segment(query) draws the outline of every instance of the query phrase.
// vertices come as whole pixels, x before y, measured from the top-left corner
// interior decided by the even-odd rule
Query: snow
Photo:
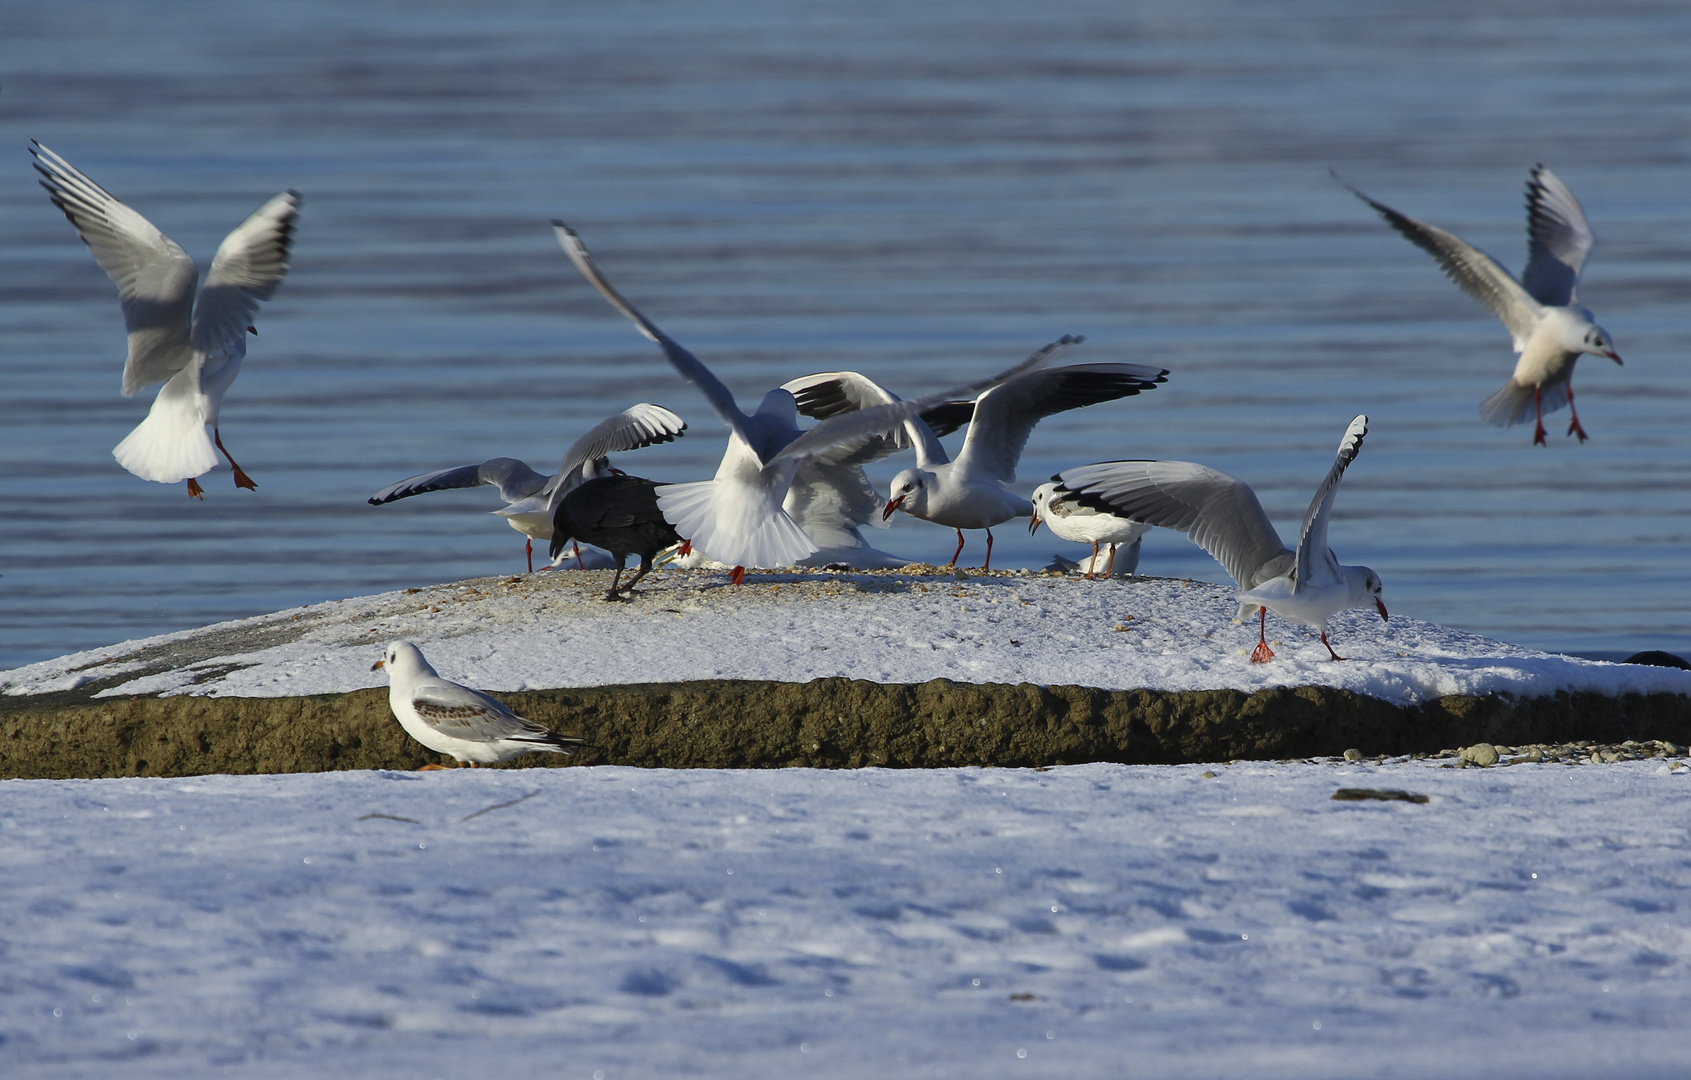
[[[1685,1075],[1683,1019],[1691,1002],[1691,936],[1679,911],[1691,881],[1691,770],[1664,761],[1455,770],[1404,760],[1381,765],[1306,763],[1181,766],[1082,765],[1049,769],[670,771],[617,767],[0,783],[0,1071],[8,1076],[243,1077],[828,1077],[1664,1077]],[[1429,803],[1331,801],[1338,786],[1409,789]]]
[[[631,604],[604,603],[607,571],[570,571],[468,581],[326,603],[85,652],[0,673],[0,690],[13,695],[46,693],[111,679],[100,694],[305,695],[384,685],[384,676],[369,669],[389,640],[412,639],[444,677],[483,689],[502,691],[721,678],[802,681],[831,675],[910,684],[943,677],[958,681],[1176,690],[1326,685],[1405,705],[1451,694],[1691,693],[1691,672],[1584,660],[1541,652],[1397,615],[1384,624],[1372,610],[1340,613],[1330,635],[1349,663],[1332,663],[1313,632],[1269,617],[1275,662],[1249,663],[1258,627],[1237,622],[1235,591],[1199,581],[1147,578],[1101,582],[1031,573],[754,573],[737,589],[717,573],[654,572]]]

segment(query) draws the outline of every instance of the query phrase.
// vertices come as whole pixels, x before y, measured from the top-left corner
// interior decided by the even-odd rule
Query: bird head
[[[1599,326],[1592,325],[1585,334],[1582,343],[1582,351],[1606,357],[1619,365],[1623,363],[1621,359],[1614,350],[1611,340],[1604,329]]]
[[[903,508],[907,513],[919,514],[925,508],[926,494],[926,476],[920,469],[907,469],[902,471],[893,478],[888,500],[882,514],[883,521],[888,520],[896,510]]]

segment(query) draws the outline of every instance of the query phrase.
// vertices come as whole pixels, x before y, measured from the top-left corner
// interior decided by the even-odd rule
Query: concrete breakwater
[[[1529,698],[1451,695],[1412,705],[1395,704],[1343,689],[1318,686],[1176,691],[934,681],[892,685],[862,679],[822,678],[801,682],[714,680],[499,693],[517,712],[588,742],[573,758],[529,754],[504,768],[609,764],[671,768],[1043,766],[1086,762],[1171,763],[1329,756],[1356,748],[1368,756],[1425,752],[1482,742],[1510,744],[1661,739],[1683,745],[1691,741],[1691,698],[1669,693],[1606,695],[1576,691]],[[0,698],[0,779],[275,773],[357,769],[412,769],[436,759],[401,731],[380,688],[345,693],[282,697],[83,697],[74,693]]]

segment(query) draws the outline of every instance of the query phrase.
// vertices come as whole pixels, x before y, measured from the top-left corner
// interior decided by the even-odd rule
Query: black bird
[[[632,592],[634,585],[650,571],[654,557],[660,550],[682,542],[682,538],[660,512],[655,492],[659,483],[639,477],[620,474],[598,477],[581,484],[563,498],[555,512],[550,553],[554,560],[573,539],[610,551],[617,562],[617,571],[605,600],[623,599],[619,592]],[[640,555],[640,568],[627,586],[619,587],[620,577],[628,554]]]

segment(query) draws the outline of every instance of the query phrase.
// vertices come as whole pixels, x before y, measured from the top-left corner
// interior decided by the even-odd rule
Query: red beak
[[[1380,615],[1383,621],[1389,621],[1389,616],[1385,606],[1379,597],[1375,597],[1375,604]]]
[[[888,520],[907,497],[902,495],[899,497],[889,500],[884,509],[883,514],[883,521]]]
[[[1041,523],[1041,517],[1036,511],[1031,517],[1029,529],[1030,536],[1036,533]]]
[[[1602,354],[1606,356],[1618,365],[1622,365],[1623,363],[1622,359],[1616,353],[1609,351]]]

